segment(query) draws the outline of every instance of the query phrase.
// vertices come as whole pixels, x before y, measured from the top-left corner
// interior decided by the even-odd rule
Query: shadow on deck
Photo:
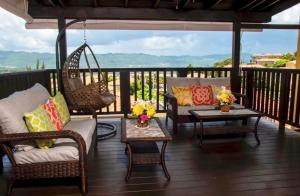
[[[259,136],[261,140],[261,145],[257,147],[255,139],[251,133],[244,137],[232,136],[212,138],[207,139],[203,149],[199,148],[198,144],[192,137],[192,124],[188,124],[179,128],[179,133],[167,147],[166,156],[166,163],[171,176],[171,181],[167,183],[160,166],[146,166],[134,168],[130,181],[126,184],[124,180],[127,167],[127,158],[124,152],[124,144],[120,143],[120,127],[117,134],[114,138],[99,142],[97,150],[89,163],[89,195],[110,195],[114,194],[129,195],[241,195],[300,195],[300,133],[288,130],[283,134],[279,133],[277,127],[272,122],[262,119],[259,126]],[[19,183],[13,191],[13,195],[29,196],[64,195],[81,195],[75,179],[62,179],[60,180],[33,181],[26,183]],[[0,178],[0,195],[4,194],[6,183],[10,170],[10,164],[5,157],[5,167],[4,172]],[[113,121],[119,128],[120,126],[120,119],[114,119]]]

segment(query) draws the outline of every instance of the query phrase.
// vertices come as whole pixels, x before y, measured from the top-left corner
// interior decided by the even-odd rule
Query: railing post
[[[179,69],[177,72],[177,77],[187,77],[188,73],[188,70],[186,69]]]
[[[249,101],[249,106],[247,107],[252,108],[253,108],[253,85],[254,81],[253,74],[253,70],[247,69],[246,72],[246,95]]]
[[[125,116],[129,113],[131,108],[130,91],[130,71],[129,71],[124,70],[120,71],[120,88],[121,106],[121,111]]]
[[[44,70],[45,87],[52,96],[52,90],[51,75],[51,71],[49,70]]]
[[[287,120],[289,104],[289,97],[290,79],[290,75],[287,71],[283,71],[285,72],[282,72],[281,77],[280,96],[279,103],[279,129],[280,131],[284,131],[285,129],[285,124]]]

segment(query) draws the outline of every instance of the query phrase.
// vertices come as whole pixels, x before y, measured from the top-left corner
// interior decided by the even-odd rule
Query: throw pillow
[[[184,106],[193,105],[192,94],[191,88],[189,87],[180,87],[172,86],[173,95],[175,96],[177,100],[177,104],[180,106]]]
[[[52,123],[56,129],[57,130],[62,130],[63,128],[63,123],[61,117],[52,100],[48,100],[47,103],[42,105],[45,110],[47,113]]]
[[[63,127],[64,126],[70,121],[70,114],[64,97],[59,91],[55,96],[50,98],[52,100],[60,115],[63,123]]]
[[[55,128],[51,122],[51,121],[47,113],[42,107],[42,106],[37,107],[34,111],[26,113],[24,113],[26,124],[30,132],[40,132],[53,131],[56,129]],[[47,149],[51,147],[54,143],[54,140],[52,139],[45,139],[41,140],[37,140],[35,141],[38,147],[42,149]]]
[[[212,89],[210,85],[208,86],[201,86],[193,85],[192,88],[192,99],[194,104],[197,105],[208,105],[212,104]]]

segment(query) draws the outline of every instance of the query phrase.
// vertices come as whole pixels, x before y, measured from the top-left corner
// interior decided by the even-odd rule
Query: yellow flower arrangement
[[[134,102],[132,109],[132,116],[137,118],[138,119],[137,124],[138,127],[147,127],[150,119],[153,118],[156,113],[155,106],[152,102],[148,102],[140,101],[135,103]]]
[[[137,117],[143,114],[145,114],[150,118],[154,117],[155,113],[156,115],[155,105],[151,102],[139,101],[135,103],[134,102],[132,109],[132,111],[133,115]]]
[[[143,114],[144,112],[144,108],[145,110],[144,105],[143,103],[137,103],[135,104],[134,105],[132,109],[132,113],[133,111],[134,116],[139,116]]]
[[[227,90],[224,88],[222,88],[222,90],[217,97],[217,98],[219,101],[221,105],[229,105],[235,102],[236,100],[236,99],[232,93],[230,92],[232,91]]]

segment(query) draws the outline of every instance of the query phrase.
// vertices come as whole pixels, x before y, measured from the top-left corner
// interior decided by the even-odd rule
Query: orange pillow
[[[173,95],[175,96],[177,100],[177,104],[180,106],[184,106],[193,105],[192,95],[192,91],[190,87],[180,87],[172,86]]]
[[[47,103],[42,105],[43,108],[47,113],[50,119],[52,124],[53,124],[57,131],[58,130],[62,130],[63,128],[63,123],[60,115],[58,111],[53,102],[54,101],[48,100]]]
[[[211,105],[213,101],[212,98],[212,89],[210,85],[208,86],[201,86],[193,85],[192,88],[192,95],[193,103],[196,105]]]

